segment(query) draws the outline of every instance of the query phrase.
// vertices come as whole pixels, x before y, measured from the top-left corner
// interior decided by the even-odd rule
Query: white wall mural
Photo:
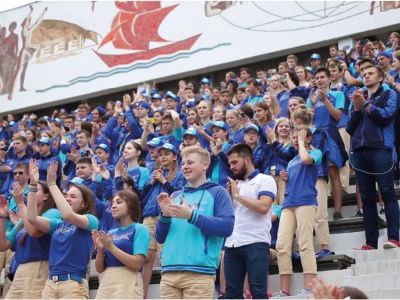
[[[97,95],[106,89],[117,89],[146,81],[206,68],[215,69],[218,65],[320,42],[393,25],[399,23],[400,1],[370,1],[325,1],[315,2],[293,1],[265,2],[247,1],[168,2],[158,1],[100,2],[94,1],[66,2],[41,2],[0,13],[0,113],[32,109]]]

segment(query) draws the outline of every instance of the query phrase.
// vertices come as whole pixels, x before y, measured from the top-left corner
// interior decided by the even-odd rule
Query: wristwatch
[[[363,105],[364,110],[367,106],[371,104],[370,102],[366,101],[367,102],[363,104]]]

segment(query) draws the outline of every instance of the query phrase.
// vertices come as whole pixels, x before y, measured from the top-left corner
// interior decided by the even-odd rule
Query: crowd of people
[[[380,41],[358,40],[354,49],[340,51],[336,45],[329,46],[329,57],[324,63],[317,52],[311,55],[306,65],[300,65],[295,55],[290,55],[275,70],[241,68],[239,74],[228,71],[223,82],[213,84],[205,77],[199,83],[180,80],[176,91],[161,91],[155,86],[141,93],[126,94],[119,100],[93,106],[86,100],[73,111],[57,107],[50,117],[27,113],[18,119],[12,114],[0,119],[0,239],[1,260],[6,269],[5,298],[88,298],[88,267],[92,258],[100,278],[96,298],[147,298],[155,261],[160,259],[161,269],[160,298],[214,298],[217,273],[220,298],[267,298],[273,290],[275,298],[292,295],[293,260],[300,260],[304,275],[304,288],[299,293],[307,296],[315,286],[314,295],[344,295],[343,290],[329,290],[317,277],[317,260],[334,254],[330,249],[328,218],[328,194],[332,194],[334,205],[333,220],[342,219],[342,196],[348,191],[350,171],[355,172],[358,198],[356,216],[363,217],[367,241],[360,250],[378,249],[378,201],[386,217],[388,239],[382,246],[386,249],[399,247],[399,207],[394,188],[399,179],[398,156],[399,149],[400,33],[391,32],[387,44]],[[277,259],[282,286],[268,286],[269,261]],[[313,235],[314,231],[318,247],[314,250]],[[298,247],[292,248],[294,236]]]

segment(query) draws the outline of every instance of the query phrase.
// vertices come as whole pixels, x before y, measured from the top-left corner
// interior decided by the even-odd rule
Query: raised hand
[[[235,180],[233,179],[229,177],[227,178],[230,186],[230,190],[231,196],[233,199],[234,201],[239,195],[239,191],[238,184],[237,180]]]
[[[20,183],[14,182],[12,186],[13,188],[12,192],[12,196],[13,196],[16,203],[17,204],[22,204],[23,202],[23,189],[21,185],[19,184]]]
[[[265,131],[267,138],[270,143],[274,143],[272,142],[276,141],[276,138],[274,130],[270,128],[267,126]]]
[[[47,171],[47,181],[48,185],[52,185],[56,183],[57,178],[57,174],[58,162],[54,161],[52,161],[49,165]]]
[[[130,109],[131,101],[132,103],[131,99],[131,96],[129,94],[125,94],[123,97],[123,105],[126,111]]]
[[[39,172],[36,160],[35,159],[31,159],[29,163],[29,168],[30,184],[34,185],[38,185],[37,184],[39,180]]]
[[[304,145],[306,141],[307,135],[307,131],[306,129],[302,129],[298,131],[298,140],[299,144],[302,143]]]
[[[100,238],[99,231],[93,230],[92,233],[92,239],[95,246],[98,250],[103,250],[104,248],[103,244],[101,242]]]
[[[192,210],[190,206],[188,204],[186,200],[182,195],[181,198],[181,204],[176,204],[172,203],[168,204],[169,211],[172,217],[183,219],[190,219],[192,215]]]
[[[9,209],[8,211],[9,206],[7,201],[5,197],[3,196],[1,197],[0,198],[0,217],[3,218],[8,218],[9,216]]]
[[[172,204],[172,201],[167,193],[160,193],[157,198],[157,202],[162,212],[163,216],[168,217],[172,216],[169,208],[169,205]]]
[[[9,214],[9,218],[14,225],[16,225],[22,218],[19,213],[20,212],[10,211]]]
[[[112,234],[107,234],[103,231],[99,231],[98,234],[99,240],[101,244],[102,244],[104,248],[109,250],[116,245],[113,244]]]
[[[122,156],[118,161],[115,167],[115,177],[117,177],[123,175],[124,171],[125,171],[124,166],[124,159]]]

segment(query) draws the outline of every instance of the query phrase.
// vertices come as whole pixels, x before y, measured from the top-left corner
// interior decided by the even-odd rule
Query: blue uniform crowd
[[[50,117],[27,113],[18,118],[11,114],[0,118],[0,257],[7,276],[4,295],[8,298],[88,298],[88,263],[93,258],[100,278],[97,298],[147,298],[154,264],[161,260],[161,298],[205,297],[204,291],[214,290],[214,276],[220,272],[218,288],[222,298],[267,298],[268,262],[277,259],[281,281],[281,287],[268,286],[278,296],[291,296],[290,285],[293,258],[301,261],[304,275],[304,289],[299,293],[309,293],[310,284],[317,274],[316,261],[334,253],[330,250],[327,201],[330,190],[334,204],[334,220],[342,219],[342,195],[348,190],[351,168],[356,176],[358,198],[356,216],[365,218],[366,244],[360,246],[362,250],[378,249],[378,201],[388,223],[388,241],[383,245],[384,249],[399,247],[399,209],[393,186],[399,182],[400,58],[400,34],[392,31],[386,45],[380,41],[358,40],[355,47],[349,51],[341,50],[335,45],[329,46],[329,57],[324,62],[318,53],[312,54],[304,65],[300,65],[295,55],[290,55],[276,68],[269,70],[241,68],[239,74],[229,71],[221,83],[204,78],[198,83],[180,80],[175,91],[161,91],[154,85],[141,93],[125,94],[122,99],[93,106],[84,100],[74,111],[56,107]],[[193,288],[190,292],[171,292],[170,288],[185,283],[181,290]],[[180,276],[182,271],[206,277],[172,277],[167,275]],[[294,234],[297,240],[299,251],[291,250]],[[315,230],[317,249],[314,250],[313,237]],[[379,198],[374,189],[378,182]],[[205,164],[196,167],[197,159]],[[205,177],[199,186],[196,179]]]

